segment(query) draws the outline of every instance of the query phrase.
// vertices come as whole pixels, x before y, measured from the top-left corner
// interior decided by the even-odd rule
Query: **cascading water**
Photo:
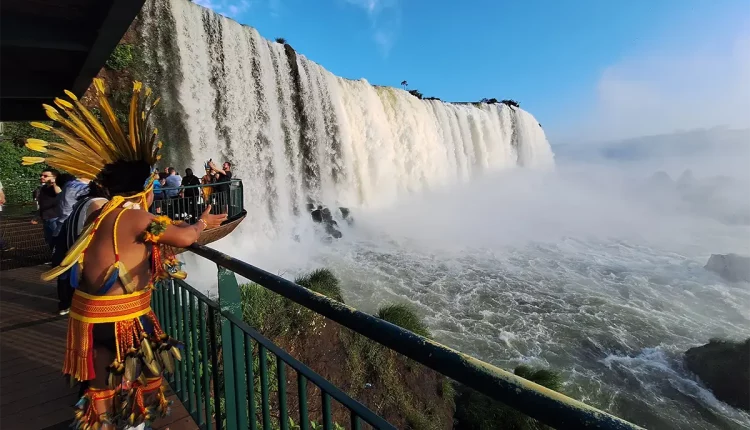
[[[745,252],[750,227],[725,225],[684,213],[681,206],[670,213],[671,194],[641,198],[656,190],[626,187],[639,181],[608,169],[599,174],[588,164],[580,177],[561,162],[553,175],[535,173],[554,167],[554,158],[542,128],[529,112],[499,104],[457,104],[420,100],[401,90],[337,77],[287,46],[265,40],[257,32],[185,0],[149,0],[140,15],[139,26],[149,82],[164,101],[155,118],[171,165],[198,168],[207,159],[233,161],[235,176],[243,179],[248,219],[218,247],[265,269],[293,274],[324,266],[332,269],[342,281],[346,302],[370,313],[383,303],[410,302],[424,316],[436,340],[507,369],[526,362],[562,371],[566,393],[649,428],[704,429],[749,428],[750,415],[716,401],[681,365],[681,353],[714,337],[745,338],[750,331],[750,292],[724,283],[701,268],[711,252]],[[305,208],[309,200],[354,208],[355,226],[341,224],[344,237],[328,246],[315,239]],[[215,269],[199,270],[206,261],[187,255],[191,284],[208,290],[215,281]]]
[[[173,113],[162,129],[170,129],[165,139],[173,146],[170,157],[175,165],[192,166],[210,158],[233,161],[235,175],[245,180],[249,225],[255,233],[272,237],[295,220],[309,199],[333,206],[384,207],[405,194],[433,189],[453,183],[466,182],[484,172],[518,166],[539,168],[553,166],[553,155],[540,125],[525,111],[504,105],[455,104],[419,100],[403,90],[339,78],[286,46],[263,39],[257,31],[185,0],[155,0],[147,3],[142,14],[142,29],[151,80],[165,96],[165,111]],[[169,84],[159,81],[169,76]]]

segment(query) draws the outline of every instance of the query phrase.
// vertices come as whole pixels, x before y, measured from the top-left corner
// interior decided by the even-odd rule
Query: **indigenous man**
[[[149,423],[158,416],[168,413],[169,405],[161,388],[163,373],[174,368],[174,360],[181,360],[180,344],[165,334],[150,307],[151,293],[157,282],[170,276],[184,278],[174,255],[168,255],[162,245],[185,247],[193,243],[204,229],[218,226],[227,216],[204,212],[197,223],[175,225],[167,217],[155,217],[146,211],[153,200],[154,167],[162,144],[156,141],[157,132],[148,126],[149,112],[159,101],[149,102],[150,88],[143,91],[141,82],[134,82],[128,124],[120,125],[106,97],[103,82],[95,78],[94,84],[102,117],[101,124],[69,91],[65,92],[72,100],[55,99],[56,107],[44,105],[48,117],[63,126],[54,128],[42,123],[31,123],[36,127],[49,131],[66,143],[50,143],[36,139],[28,139],[26,147],[44,153],[45,157],[24,157],[24,165],[44,162],[51,166],[90,180],[90,187],[95,194],[108,200],[89,223],[57,267],[42,275],[46,281],[67,273],[75,290],[69,315],[66,355],[62,373],[86,384],[72,427],[108,430]]]

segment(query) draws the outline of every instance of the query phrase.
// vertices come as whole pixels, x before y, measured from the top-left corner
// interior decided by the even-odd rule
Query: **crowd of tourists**
[[[96,197],[89,186],[90,180],[60,172],[53,168],[45,168],[40,174],[40,186],[32,193],[37,206],[37,213],[31,222],[35,224],[42,223],[44,240],[52,252],[52,263],[57,265],[67,249],[65,243],[70,241],[63,227],[74,212],[79,201],[91,199],[88,211],[99,210],[108,199]],[[200,214],[207,204],[217,203],[213,196],[222,193],[228,196],[232,177],[231,163],[225,162],[220,168],[212,162],[205,164],[205,175],[200,178],[194,175],[192,169],[186,168],[184,177],[173,167],[164,168],[158,175],[153,184],[154,201],[151,206],[157,208],[154,212],[161,213],[162,207],[167,207],[171,204],[170,200],[184,199],[189,202],[190,223],[198,222]],[[59,311],[61,315],[68,314],[71,304],[73,290],[65,277],[58,277]],[[0,209],[5,203],[5,198],[0,185]],[[80,225],[75,229],[82,232],[85,217],[77,220]],[[4,250],[10,249],[4,241],[0,241],[0,248]]]

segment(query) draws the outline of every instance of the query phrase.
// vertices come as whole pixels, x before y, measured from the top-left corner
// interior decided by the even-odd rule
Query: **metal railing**
[[[235,273],[458,382],[498,400],[523,413],[555,428],[636,429],[635,425],[515,375],[355,309],[205,246],[192,245],[190,251],[218,264],[219,305],[182,281],[173,281],[154,295],[154,308],[168,334],[186,342],[186,356],[170,383],[202,429],[292,429],[288,421],[286,368],[292,368],[297,374],[297,394],[299,401],[299,429],[309,430],[307,381],[321,390],[323,429],[342,428],[331,419],[331,399],[336,400],[350,411],[350,429],[360,429],[364,422],[376,429],[390,429],[394,427],[328,382],[242,321],[240,295]],[[275,364],[277,398],[272,402],[269,390],[269,369]],[[270,403],[276,404],[277,413],[272,416]]]
[[[151,213],[158,215],[165,215],[174,220],[181,220],[191,223],[195,222],[208,204],[212,204],[212,213],[227,213],[230,219],[244,211],[243,186],[241,179],[234,179],[230,181],[199,185],[167,188],[161,188],[160,194],[155,193],[155,199],[150,209]]]
[[[322,410],[322,428],[334,429],[330,401],[337,401],[350,411],[350,424],[352,429],[359,429],[364,422],[377,429],[395,429],[390,424],[331,384],[308,367],[281,349],[242,320],[233,310],[239,302],[239,290],[234,274],[222,268],[219,273],[223,294],[220,305],[184,282],[176,281],[161,284],[153,296],[153,307],[166,333],[183,341],[186,345],[183,360],[177,364],[176,372],[168,379],[175,392],[201,429],[308,429],[316,425],[309,413],[309,392],[316,387],[320,390]],[[294,417],[289,414],[287,397],[287,367],[296,373],[298,414]],[[229,290],[238,293],[232,298],[226,298]],[[277,391],[273,399],[272,391]]]

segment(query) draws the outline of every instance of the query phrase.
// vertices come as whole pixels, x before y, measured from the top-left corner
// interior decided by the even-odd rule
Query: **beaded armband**
[[[156,216],[149,224],[146,229],[144,233],[144,242],[157,243],[166,230],[168,226],[172,225],[173,221],[169,217],[165,216]]]

